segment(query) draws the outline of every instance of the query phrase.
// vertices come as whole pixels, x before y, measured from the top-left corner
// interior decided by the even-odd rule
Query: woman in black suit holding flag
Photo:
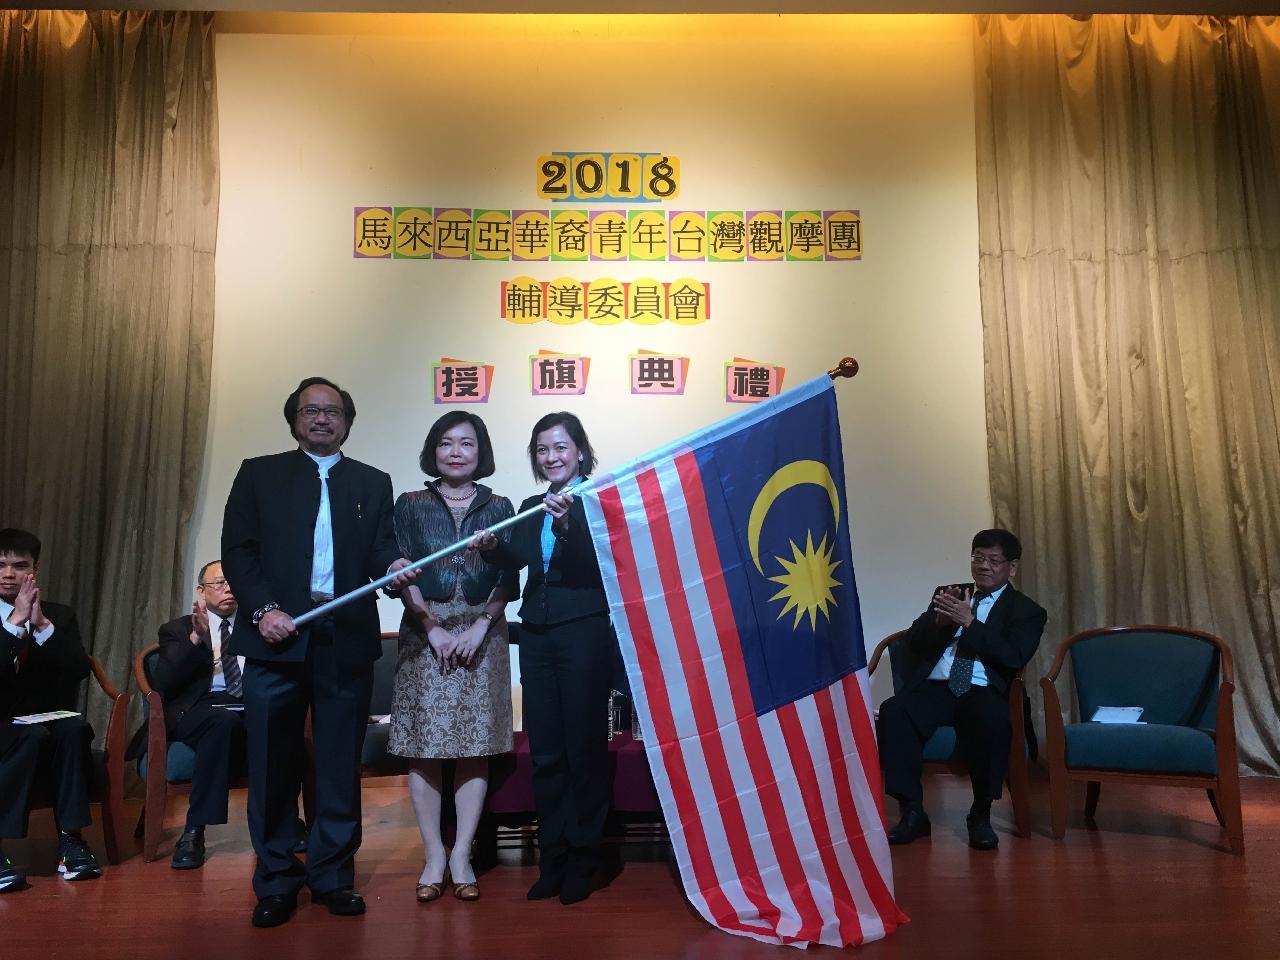
[[[597,460],[580,420],[569,412],[548,413],[534,425],[528,451],[534,477],[550,484],[547,492],[524,500],[521,511],[543,504],[544,515],[518,524],[505,544],[486,531],[473,541],[488,562],[510,569],[529,568],[521,605],[520,658],[525,723],[533,767],[533,785],[539,825],[539,877],[527,893],[530,900],[558,897],[563,904],[579,902],[591,894],[609,802],[607,709],[616,647],[601,576],[582,501],[573,496],[570,486],[593,471]]]

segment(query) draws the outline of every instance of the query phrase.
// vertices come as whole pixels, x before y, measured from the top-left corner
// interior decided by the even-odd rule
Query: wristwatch
[[[269,612],[280,609],[280,604],[272,602],[255,611],[251,617],[251,621],[254,626],[258,626],[263,617]]]

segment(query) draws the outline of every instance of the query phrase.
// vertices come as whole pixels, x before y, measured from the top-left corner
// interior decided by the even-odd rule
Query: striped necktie
[[[220,626],[221,661],[226,690],[227,694],[238,699],[242,696],[243,680],[237,656],[233,652],[230,642],[231,628],[229,620],[224,619]]]
[[[959,641],[957,646],[948,678],[948,688],[956,697],[960,697],[971,689],[973,672],[975,662],[974,658],[961,655]],[[977,606],[991,594],[985,591],[977,591],[974,595],[974,603],[973,608],[976,621]]]

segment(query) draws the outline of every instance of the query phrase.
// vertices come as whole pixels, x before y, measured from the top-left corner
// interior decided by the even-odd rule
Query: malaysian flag
[[[858,598],[853,573],[838,419],[832,382],[824,376],[596,479],[582,492],[646,745],[687,896],[707,921],[725,931],[774,943],[846,946],[882,938],[907,920],[894,901]]]

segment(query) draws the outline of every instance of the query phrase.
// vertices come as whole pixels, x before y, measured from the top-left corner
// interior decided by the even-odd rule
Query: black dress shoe
[[[540,900],[553,898],[560,894],[565,879],[563,874],[556,873],[540,874],[538,879],[527,892],[527,900]]]
[[[362,897],[352,889],[339,889],[322,893],[312,893],[312,899],[313,903],[324,905],[333,916],[357,916],[366,913],[366,904]]]
[[[560,902],[564,905],[568,905],[586,900],[591,894],[593,889],[592,876],[575,876],[571,875],[565,877],[559,893]]]
[[[998,845],[998,837],[991,825],[989,817],[985,816],[970,814],[966,819],[968,834],[968,842],[971,847],[978,850],[995,850]]]
[[[900,845],[910,843],[921,837],[928,837],[931,833],[931,824],[923,809],[915,808],[910,808],[903,811],[902,816],[898,824],[888,831],[887,837],[890,844]]]
[[[196,869],[202,866],[206,859],[204,836],[203,831],[186,831],[181,836],[174,849],[171,861],[171,867],[176,870],[183,870]]]
[[[260,898],[254,909],[252,917],[252,923],[254,927],[267,928],[282,925],[290,919],[296,908],[297,900],[296,893],[287,895],[270,895]]]

